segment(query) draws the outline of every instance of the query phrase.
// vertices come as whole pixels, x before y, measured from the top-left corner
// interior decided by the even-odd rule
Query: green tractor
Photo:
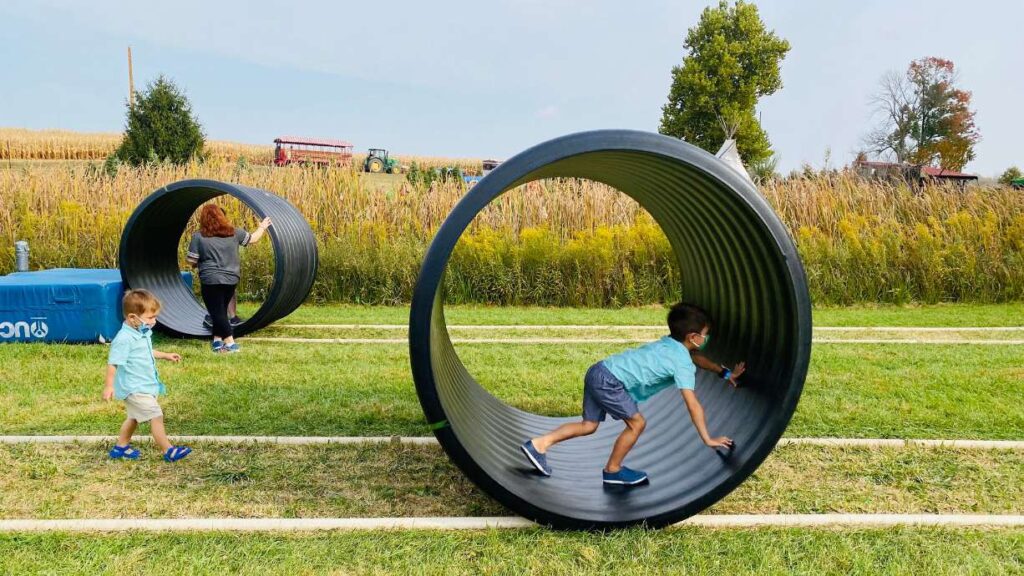
[[[401,173],[401,168],[397,159],[389,157],[388,151],[384,149],[369,149],[369,152],[364,162],[363,169],[364,172],[397,174]]]

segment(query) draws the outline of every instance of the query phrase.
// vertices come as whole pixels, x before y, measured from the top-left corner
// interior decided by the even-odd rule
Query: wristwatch
[[[718,374],[724,380],[729,380],[733,372],[724,365],[720,365],[721,369]]]

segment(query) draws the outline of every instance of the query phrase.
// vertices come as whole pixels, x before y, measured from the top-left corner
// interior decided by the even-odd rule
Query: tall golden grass
[[[13,267],[13,241],[30,240],[34,267],[115,267],[120,230],[132,210],[148,193],[176,180],[199,177],[235,182],[269,190],[288,198],[308,218],[320,242],[321,272],[313,292],[316,300],[398,304],[409,299],[420,261],[434,232],[466,190],[460,182],[416,188],[399,177],[360,174],[356,169],[274,168],[215,158],[201,164],[123,168],[111,177],[97,164],[70,164],[48,171],[33,166],[0,168],[0,270]],[[1007,189],[929,187],[919,190],[839,176],[777,182],[761,189],[794,236],[807,269],[813,298],[822,305],[867,302],[1010,301],[1024,299],[1024,194]],[[647,213],[628,197],[599,183],[563,179],[530,183],[490,204],[476,219],[456,250],[449,273],[450,302],[470,301],[601,306],[645,303],[677,299],[678,273],[668,242]],[[247,259],[243,293],[258,298],[273,272],[266,245]],[[232,216],[248,226],[254,223],[241,207],[228,203]]]
[[[806,180],[793,180],[761,188],[763,193],[792,232],[806,266],[814,298],[823,303],[875,302],[1012,301],[1024,299],[1024,195],[1007,187],[987,187],[929,186],[918,190],[901,185],[865,181],[850,175]]]

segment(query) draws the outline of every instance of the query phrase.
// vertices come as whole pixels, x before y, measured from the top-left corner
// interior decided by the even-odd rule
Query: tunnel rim
[[[305,271],[304,283],[306,287],[302,300],[311,292],[319,267],[319,248],[308,222],[298,209],[284,198],[266,190],[212,179],[195,178],[176,181],[155,190],[140,202],[126,222],[119,242],[118,265],[125,290],[134,288],[132,280],[147,275],[153,275],[152,271],[143,267],[141,271],[127,268],[125,262],[128,254],[132,254],[135,249],[132,245],[135,233],[145,234],[137,229],[153,205],[169,195],[192,189],[209,189],[218,193],[194,205],[188,218],[180,225],[183,235],[189,220],[202,205],[221,196],[230,196],[241,202],[260,219],[273,215],[274,207],[258,198],[257,193],[262,193],[277,199],[291,212],[288,217],[297,216],[292,223],[302,222],[302,229],[298,231],[302,241],[307,242],[311,248],[312,267]],[[293,312],[298,306],[285,310],[279,306],[283,293],[286,277],[290,271],[285,253],[290,251],[286,242],[295,242],[294,238],[285,238],[272,226],[265,231],[271,243],[274,257],[274,273],[272,286],[260,306],[244,321],[233,328],[234,336],[240,337],[265,327]],[[156,330],[174,337],[193,339],[206,339],[212,336],[212,331],[191,332],[164,324],[158,317]],[[165,270],[156,273],[167,275]]]
[[[774,449],[791,420],[804,386],[811,352],[811,307],[806,275],[794,241],[777,215],[753,184],[711,154],[686,142],[658,134],[629,130],[599,130],[566,135],[537,145],[504,162],[476,184],[455,206],[440,227],[427,251],[414,289],[409,324],[410,361],[417,393],[425,416],[439,442],[452,461],[478,486],[508,508],[539,523],[562,529],[603,529],[642,525],[660,527],[672,524],[700,512],[726,495],[748,478]],[[797,313],[795,338],[792,355],[792,375],[764,438],[744,464],[699,499],[644,520],[598,521],[571,517],[536,506],[507,489],[478,465],[454,432],[444,409],[431,361],[431,318],[435,306],[445,306],[439,290],[456,244],[477,214],[486,206],[516,186],[538,179],[529,176],[546,166],[578,155],[611,151],[634,152],[656,155],[687,164],[713,178],[744,202],[757,215],[757,222],[775,242],[768,251],[780,261],[786,273],[784,286],[787,299]]]

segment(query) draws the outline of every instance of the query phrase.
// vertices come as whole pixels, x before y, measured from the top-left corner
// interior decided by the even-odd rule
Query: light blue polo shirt
[[[665,336],[660,339],[606,358],[603,363],[608,370],[623,383],[626,390],[635,401],[640,402],[645,401],[667,387],[674,384],[676,388],[693,390],[695,386],[696,367],[684,345],[670,336]]]
[[[108,357],[108,364],[117,366],[114,382],[115,399],[123,400],[131,393],[143,393],[157,396],[165,393],[165,388],[157,373],[152,345],[152,332],[145,335],[125,322],[112,341]]]

